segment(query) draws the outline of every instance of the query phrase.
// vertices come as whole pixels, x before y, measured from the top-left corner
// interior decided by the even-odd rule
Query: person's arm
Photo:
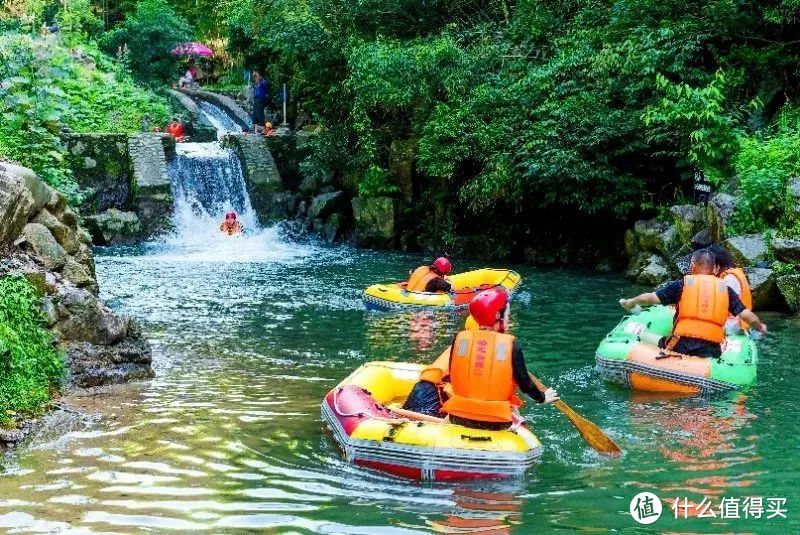
[[[529,374],[520,345],[515,340],[512,351],[512,363],[514,380],[520,390],[538,403],[551,403],[557,400],[558,396],[555,390],[550,388],[544,392],[540,391],[532,381]]]
[[[660,300],[655,292],[648,292],[629,299],[624,299],[620,302],[621,306],[627,310],[630,310],[637,306],[641,306],[643,305],[647,306],[661,304]]]
[[[729,287],[728,289],[729,303],[729,311],[731,315],[741,318],[743,320],[753,328],[765,334],[767,333],[767,326],[760,319],[760,318],[744,305],[739,297],[733,289]]]
[[[629,310],[637,306],[645,305],[647,306],[661,304],[669,305],[678,303],[680,299],[683,289],[683,280],[677,280],[665,284],[657,289],[653,292],[644,293],[631,299],[624,299],[620,301],[620,305],[627,310]]]

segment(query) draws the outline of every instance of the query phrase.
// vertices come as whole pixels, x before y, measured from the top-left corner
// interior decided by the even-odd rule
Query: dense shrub
[[[64,370],[64,361],[52,344],[52,335],[43,329],[40,302],[33,287],[21,276],[8,276],[0,279],[0,426],[12,426],[17,417],[35,415],[50,401],[54,391],[58,386]]]
[[[135,11],[126,18],[124,22],[111,31],[102,36],[100,43],[104,50],[111,55],[116,55],[125,61],[136,77],[141,81],[152,83],[170,83],[176,80],[178,59],[170,53],[177,44],[190,40],[191,30],[185,19],[176,13],[174,9],[164,0],[142,0],[137,3]]]
[[[721,185],[734,175],[740,141],[767,122],[784,101],[796,95],[799,42],[788,38],[800,29],[791,4],[768,2],[623,1],[610,3],[555,2],[551,0],[423,2],[323,0],[289,1],[228,0],[225,4],[232,52],[241,54],[250,66],[267,66],[273,80],[288,80],[295,96],[324,128],[322,136],[337,136],[337,140],[317,146],[345,146],[337,167],[362,178],[362,193],[386,191],[388,148],[394,139],[411,139],[417,142],[418,170],[447,189],[445,196],[465,221],[469,213],[498,207],[510,218],[524,221],[533,212],[560,210],[580,216],[602,213],[625,217],[653,206],[685,197],[697,166]]]
[[[793,110],[787,109],[780,117],[777,125],[768,132],[748,137],[742,140],[741,149],[735,160],[735,166],[743,198],[734,215],[732,227],[737,233],[760,232],[768,228],[776,228],[783,233],[795,233],[797,224],[791,204],[793,200],[787,189],[788,178],[800,176],[800,124]]]
[[[165,99],[136,85],[112,60],[100,53],[90,44],[68,46],[57,36],[40,37],[11,33],[0,36],[0,116],[0,155],[32,168],[48,183],[76,199],[79,193],[68,169],[64,164],[64,148],[58,136],[64,128],[80,132],[133,132],[140,129],[144,116],[149,116],[151,124],[167,123],[169,108]]]

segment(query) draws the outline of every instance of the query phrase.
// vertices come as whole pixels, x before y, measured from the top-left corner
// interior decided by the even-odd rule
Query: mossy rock
[[[782,276],[777,279],[777,285],[789,308],[795,313],[800,312],[800,273],[795,273]]]

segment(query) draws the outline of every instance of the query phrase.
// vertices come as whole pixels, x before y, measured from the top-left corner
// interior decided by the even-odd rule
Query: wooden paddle
[[[570,421],[576,428],[580,434],[588,444],[601,454],[613,456],[618,456],[622,453],[620,447],[595,424],[581,416],[561,400],[557,400],[554,404]],[[542,393],[548,388],[536,377],[529,373],[531,380]]]

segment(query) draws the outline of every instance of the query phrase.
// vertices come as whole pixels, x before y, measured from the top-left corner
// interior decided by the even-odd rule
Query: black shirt
[[[429,293],[440,292],[451,292],[451,284],[442,277],[438,275],[437,277],[428,282],[425,289],[425,292],[431,292]]]

